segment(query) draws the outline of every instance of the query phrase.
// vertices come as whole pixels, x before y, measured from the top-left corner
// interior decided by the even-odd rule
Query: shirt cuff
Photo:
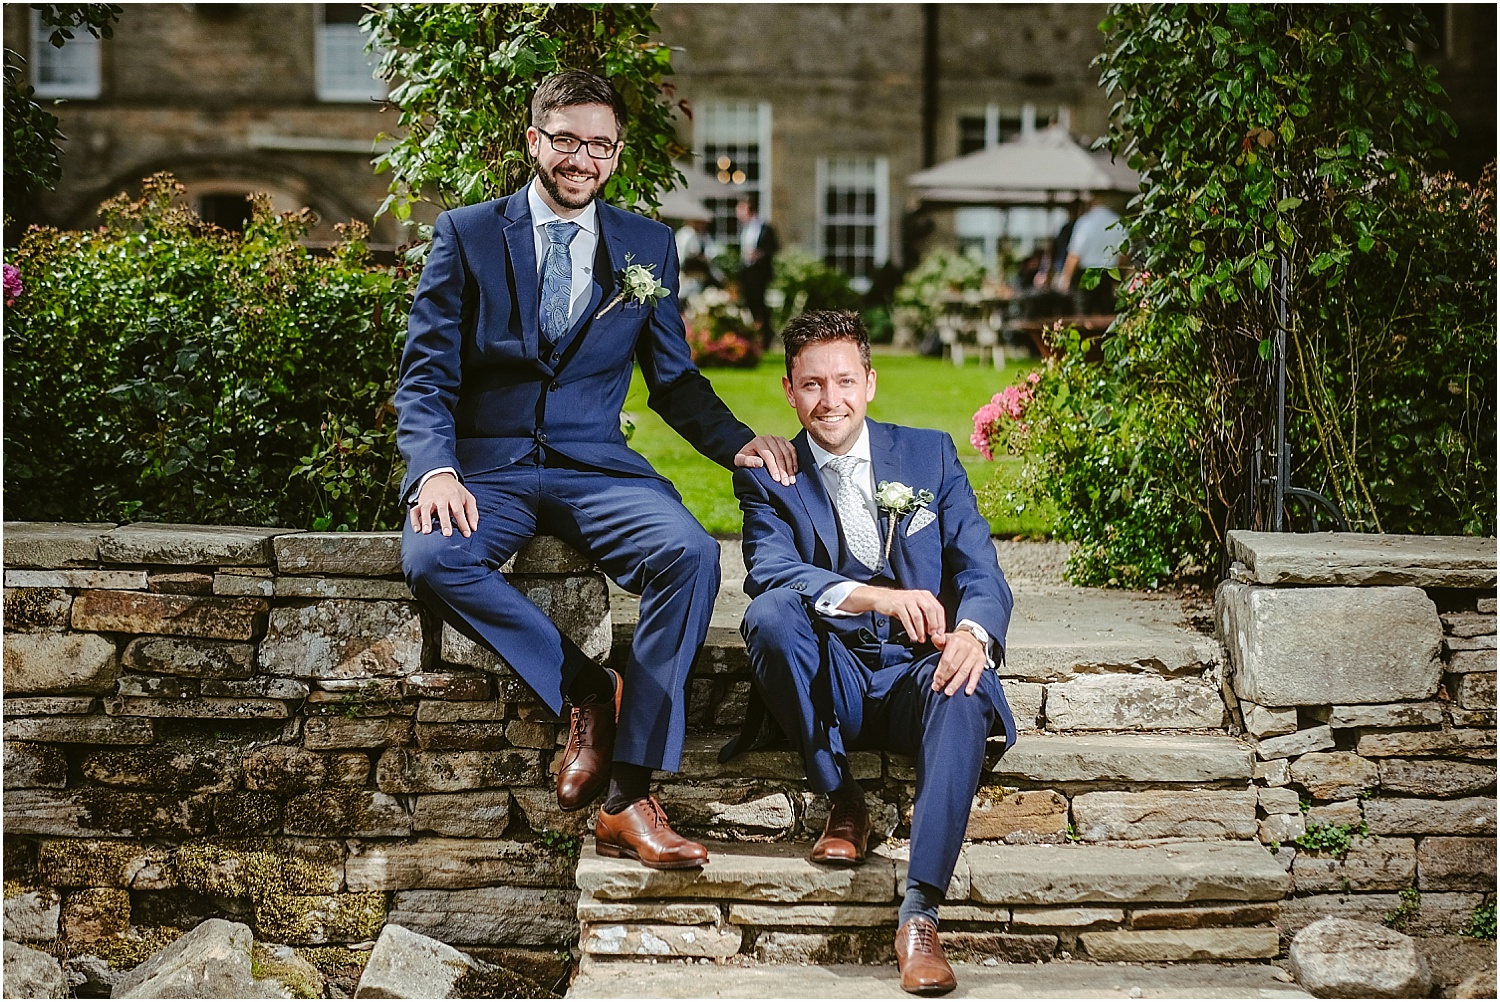
[[[815,604],[815,611],[823,615],[835,617],[844,617],[858,615],[855,613],[843,611],[838,608],[860,584],[854,581],[845,581],[830,587],[824,591]]]
[[[992,645],[990,636],[980,625],[971,620],[966,619],[960,621],[954,629],[968,628],[981,643],[985,651],[987,670],[994,670],[995,662],[991,654]]]
[[[443,467],[425,473],[409,491],[405,501],[408,507],[414,506],[422,489],[431,478],[439,474],[447,473],[458,477],[458,473],[455,469],[448,467]]]

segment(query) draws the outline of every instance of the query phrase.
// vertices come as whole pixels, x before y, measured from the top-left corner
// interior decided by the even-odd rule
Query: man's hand
[[[857,613],[872,611],[901,621],[909,638],[916,643],[931,642],[940,649],[944,646],[940,641],[946,630],[946,614],[942,605],[931,592],[924,590],[902,590],[863,585],[854,589],[838,608],[842,611]]]
[[[464,537],[469,537],[478,526],[479,514],[476,499],[452,473],[440,473],[431,477],[422,487],[415,505],[410,509],[409,518],[413,530],[430,535],[436,522],[443,536],[451,536],[455,525]]]
[[[942,653],[935,671],[932,687],[933,692],[943,691],[947,696],[953,696],[962,688],[966,695],[973,695],[983,674],[987,669],[988,660],[984,646],[975,635],[967,629],[960,629],[949,633],[934,636],[932,642]]]
[[[789,441],[779,436],[759,435],[746,444],[734,457],[735,467],[757,468],[764,467],[773,479],[785,486],[795,485],[798,463],[795,449]]]

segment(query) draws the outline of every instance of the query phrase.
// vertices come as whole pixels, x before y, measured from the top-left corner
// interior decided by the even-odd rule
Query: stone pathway
[[[1270,964],[1113,964],[1055,961],[1045,964],[954,964],[959,988],[945,998],[1218,998],[1305,999],[1312,997],[1283,979],[1288,975]],[[749,967],[675,962],[649,963],[586,962],[567,994],[567,998],[779,998],[910,999],[901,989],[894,965],[854,965]]]

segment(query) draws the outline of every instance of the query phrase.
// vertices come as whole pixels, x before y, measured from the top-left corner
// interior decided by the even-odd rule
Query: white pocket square
[[[926,508],[920,508],[913,515],[905,533],[908,537],[936,521],[936,515]]]

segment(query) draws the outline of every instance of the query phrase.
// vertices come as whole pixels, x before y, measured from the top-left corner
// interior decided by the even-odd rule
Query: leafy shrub
[[[781,251],[774,259],[772,289],[779,290],[783,300],[773,315],[773,324],[778,330],[794,317],[804,312],[816,310],[851,310],[860,307],[861,295],[852,288],[848,277],[809,252],[793,247]]]
[[[1496,902],[1492,900],[1475,906],[1467,923],[1462,931],[1462,935],[1472,938],[1479,939],[1495,940],[1497,936],[1496,921]]]
[[[952,292],[973,291],[980,289],[985,275],[984,265],[977,259],[969,255],[939,248],[927,254],[906,276],[893,295],[893,307],[911,310],[916,319],[918,332],[929,331],[943,310],[941,297]]]
[[[687,339],[693,360],[699,367],[756,367],[762,352],[758,334],[748,311],[734,303],[729,293],[718,288],[707,288],[688,301],[684,315]]]
[[[9,256],[24,288],[4,317],[5,502],[10,519],[161,520],[208,523],[382,528],[400,524],[393,491],[400,478],[390,400],[415,279],[404,271],[370,265],[361,225],[350,224],[329,256],[315,256],[297,242],[312,221],[302,214],[275,215],[261,197],[243,237],[209,226],[173,202],[182,190],[167,174],[147,179],[140,200],[117,196],[100,209],[105,225],[85,233],[32,228]]]

